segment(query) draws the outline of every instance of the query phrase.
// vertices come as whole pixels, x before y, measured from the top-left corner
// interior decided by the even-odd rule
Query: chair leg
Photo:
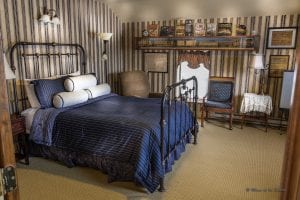
[[[204,109],[203,105],[200,105],[201,113],[201,127],[204,127]]]
[[[234,114],[230,113],[229,122],[229,130],[232,130],[232,125],[233,115]]]
[[[209,120],[208,119],[208,110],[206,108],[205,113],[206,111],[205,121]]]

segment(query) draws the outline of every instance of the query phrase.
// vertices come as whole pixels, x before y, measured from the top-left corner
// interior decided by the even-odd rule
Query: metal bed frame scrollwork
[[[63,68],[57,67],[54,68],[54,73],[52,74],[52,66],[51,62],[60,65],[64,62],[69,64],[69,69],[64,70],[71,72],[79,69],[80,72],[84,74],[86,71],[86,56],[84,48],[78,44],[50,43],[28,42],[17,42],[11,47],[10,52],[10,60],[11,68],[18,76],[16,77],[20,80],[31,79],[35,79],[44,78],[40,75],[44,75],[45,70],[47,73],[47,77],[59,75],[63,75]],[[13,82],[13,103],[14,113],[19,114],[19,102],[21,102],[21,110],[26,110],[26,100],[27,100],[25,92],[24,84],[21,84],[19,89],[17,87],[15,79]],[[28,59],[28,58],[32,59],[30,65]],[[33,68],[32,74],[30,68]],[[30,66],[31,63],[34,66]]]

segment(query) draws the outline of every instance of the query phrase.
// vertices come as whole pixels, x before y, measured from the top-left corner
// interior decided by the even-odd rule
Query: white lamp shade
[[[263,54],[254,54],[253,53],[251,62],[250,66],[253,67],[253,68],[258,70],[265,69],[263,61]]]
[[[39,20],[41,22],[45,23],[49,23],[50,21],[50,16],[46,14],[44,14],[44,16],[43,14]]]
[[[59,25],[60,23],[60,21],[58,17],[56,16],[54,16],[51,21],[51,23],[53,23],[55,25]]]
[[[5,54],[3,53],[4,66],[5,72],[5,77],[7,80],[10,79],[15,79],[16,77],[12,70],[11,70],[10,66],[7,61]]]
[[[98,34],[100,39],[105,40],[110,40],[111,36],[112,38],[113,33],[100,33]]]

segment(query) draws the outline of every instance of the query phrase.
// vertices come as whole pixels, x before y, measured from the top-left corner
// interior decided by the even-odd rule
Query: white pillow
[[[85,90],[88,94],[89,99],[95,98],[99,96],[105,95],[110,93],[111,91],[110,85],[107,84],[107,83],[103,83],[105,84],[102,84],[89,88]]]
[[[80,91],[68,92],[61,92],[57,94],[53,97],[53,103],[54,107],[59,108],[61,108],[70,106],[85,102],[88,100],[88,94],[83,90],[78,90]]]
[[[82,75],[73,77],[69,77],[65,79],[64,84],[65,90],[70,92],[71,91],[76,91],[84,89],[87,89],[91,87],[96,86],[97,82],[97,80],[95,76],[90,74],[88,75]]]
[[[34,84],[25,84],[25,89],[28,99],[29,102],[32,108],[40,108],[41,106],[37,97],[35,93],[34,86]]]

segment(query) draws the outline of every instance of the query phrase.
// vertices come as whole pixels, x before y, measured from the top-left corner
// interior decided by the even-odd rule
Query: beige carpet
[[[157,192],[149,195],[143,188],[135,186],[132,182],[118,182],[107,184],[107,176],[96,170],[87,168],[77,167],[70,169],[59,163],[39,158],[31,158],[29,167],[18,163],[18,178],[20,189],[21,200],[99,200],[103,199],[108,200],[128,199],[129,200],[182,200],[260,200],[277,200],[279,193],[280,176],[286,135],[281,135],[279,130],[271,129],[266,133],[260,128],[247,127],[242,130],[237,126],[231,131],[223,127],[224,124],[214,121],[205,124],[205,128],[201,128],[198,145],[188,145],[186,152],[182,155],[181,159],[177,161],[171,173],[167,174],[166,181],[166,185],[167,191],[163,193]]]

